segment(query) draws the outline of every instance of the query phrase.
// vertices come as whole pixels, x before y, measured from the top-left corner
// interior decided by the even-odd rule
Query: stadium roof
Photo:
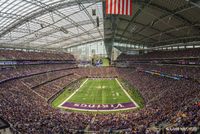
[[[110,39],[117,42],[128,42],[134,44],[145,45],[150,47],[178,43],[182,42],[199,41],[200,39],[200,0],[133,0],[133,16],[105,15],[105,1],[97,0],[0,0],[0,47],[34,48],[48,49],[65,48],[75,45],[77,45],[98,40]],[[99,17],[99,22],[100,26],[98,28],[96,20],[97,16]],[[96,9],[96,15],[92,15],[92,9]]]

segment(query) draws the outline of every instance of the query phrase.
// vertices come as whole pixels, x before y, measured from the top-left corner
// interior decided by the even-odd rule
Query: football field
[[[135,102],[121,85],[117,79],[86,79],[81,85],[81,86],[72,93],[65,96],[65,100],[60,104],[59,105],[60,108],[75,110],[92,111],[107,111],[111,110],[115,111],[120,110],[125,110],[137,108],[138,106]]]

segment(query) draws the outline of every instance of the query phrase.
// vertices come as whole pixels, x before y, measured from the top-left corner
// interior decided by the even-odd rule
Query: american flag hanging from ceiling
[[[114,14],[118,15],[116,14],[123,15],[127,15],[132,16],[132,0],[106,0],[106,14]]]

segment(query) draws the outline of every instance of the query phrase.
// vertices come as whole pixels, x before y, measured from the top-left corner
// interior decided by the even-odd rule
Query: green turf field
[[[63,108],[62,106],[65,102],[83,104],[111,104],[126,103],[130,103],[134,102],[140,106],[138,107],[142,107],[143,101],[143,99],[141,98],[139,93],[135,92],[135,89],[130,88],[125,90],[121,85],[121,80],[113,79],[83,79],[79,82],[79,87],[78,85],[77,87],[77,83],[74,83],[76,86],[72,85],[72,86],[66,88],[63,93],[62,93],[52,102],[52,106],[56,108]]]
[[[107,58],[103,58],[102,61],[103,61],[103,65],[101,66],[109,66],[109,60]]]
[[[70,102],[78,103],[93,104],[113,104],[120,103],[129,102],[131,101],[121,88],[115,79],[107,80],[100,79],[96,80],[88,79],[84,85],[67,101]]]

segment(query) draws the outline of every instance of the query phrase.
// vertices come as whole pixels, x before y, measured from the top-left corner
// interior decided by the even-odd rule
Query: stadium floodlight
[[[66,34],[70,33],[69,32],[68,30],[63,27],[60,27],[60,31],[61,31]]]

